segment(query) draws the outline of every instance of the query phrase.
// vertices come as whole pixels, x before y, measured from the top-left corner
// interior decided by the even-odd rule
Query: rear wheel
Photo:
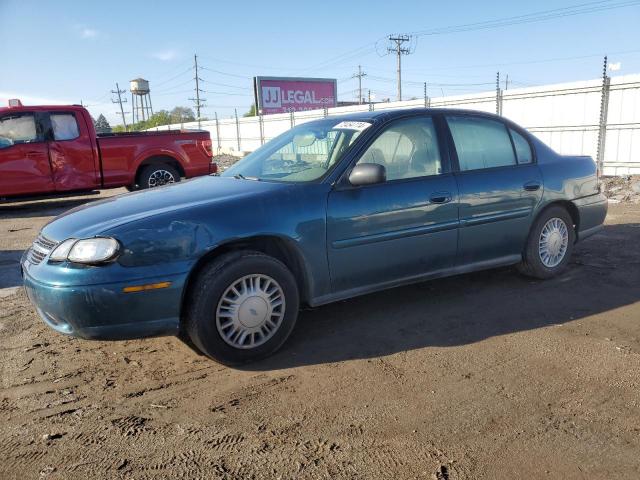
[[[188,300],[185,320],[186,332],[198,349],[208,356],[222,363],[231,365],[251,362],[265,357],[275,352],[285,341],[293,329],[297,318],[299,302],[297,285],[294,277],[285,265],[275,258],[257,252],[241,251],[223,255],[204,267],[193,284]]]
[[[564,208],[557,206],[545,210],[538,218],[531,229],[522,260],[518,267],[521,273],[535,278],[544,279],[551,278],[562,272],[569,263],[575,241],[575,232],[572,218]]]
[[[145,166],[141,172],[138,183],[139,188],[142,189],[152,188],[168,184],[179,182],[181,178],[179,173],[176,168],[168,164],[160,163]]]

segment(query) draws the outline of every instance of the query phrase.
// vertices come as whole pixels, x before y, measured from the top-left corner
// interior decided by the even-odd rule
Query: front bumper
[[[138,278],[134,281],[128,280],[88,285],[63,285],[58,282],[44,282],[36,279],[37,269],[55,269],[57,266],[43,265],[32,265],[23,259],[22,266],[23,279],[26,292],[41,318],[51,328],[61,333],[87,339],[119,340],[162,335],[174,335],[178,334],[182,293],[187,274],[164,275],[159,277]],[[168,288],[130,293],[124,293],[122,288],[133,285],[149,284],[160,282],[172,282]]]

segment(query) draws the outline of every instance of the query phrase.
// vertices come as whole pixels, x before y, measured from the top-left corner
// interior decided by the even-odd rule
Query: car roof
[[[416,114],[470,114],[484,116],[491,118],[499,119],[503,121],[506,119],[495,114],[483,111],[466,109],[444,108],[428,108],[421,107],[417,108],[408,108],[346,113],[344,114],[330,116],[331,120],[346,121],[355,121],[384,122],[409,115]]]
[[[35,106],[27,105],[12,107],[0,107],[0,114],[9,113],[17,113],[26,112],[41,111],[72,110],[76,111],[85,109],[80,105],[39,105]]]

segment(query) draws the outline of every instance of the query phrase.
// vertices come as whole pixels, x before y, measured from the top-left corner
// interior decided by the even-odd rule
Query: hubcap
[[[283,320],[285,309],[285,297],[281,286],[272,278],[266,275],[258,274],[251,274],[243,277],[233,282],[224,292],[218,304],[216,312],[216,325],[219,333],[226,343],[236,348],[249,349],[258,347],[270,339],[278,330]]]
[[[151,188],[171,183],[175,183],[175,179],[172,173],[164,169],[160,169],[153,172],[149,178],[148,185]]]
[[[565,256],[568,247],[569,239],[569,234],[568,229],[564,221],[559,218],[551,218],[545,224],[541,232],[539,242],[539,255],[542,262],[546,267],[552,268],[561,263]]]

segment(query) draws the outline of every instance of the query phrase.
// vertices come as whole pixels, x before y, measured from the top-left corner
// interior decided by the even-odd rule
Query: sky
[[[205,105],[203,116],[223,118],[248,111],[253,99],[252,80],[253,75],[326,77],[338,79],[338,100],[357,100],[357,80],[353,77],[360,65],[367,76],[363,77],[363,90],[371,90],[373,99],[396,99],[396,57],[387,53],[389,34],[411,34],[410,54],[403,57],[403,99],[423,96],[423,82],[427,82],[430,97],[495,90],[496,71],[510,79],[509,88],[600,78],[604,54],[618,67],[611,75],[640,74],[640,0],[570,0],[529,2],[460,0],[447,2],[419,1],[291,1],[179,2],[173,1],[134,2],[0,0],[0,105],[10,98],[21,98],[24,104],[84,103],[95,117],[103,113],[112,124],[121,123],[118,106],[112,102],[115,84],[128,91],[130,80],[140,76],[149,80],[154,110],[193,105],[194,87],[193,55],[198,54]],[[127,91],[125,110],[129,110],[131,99]]]

